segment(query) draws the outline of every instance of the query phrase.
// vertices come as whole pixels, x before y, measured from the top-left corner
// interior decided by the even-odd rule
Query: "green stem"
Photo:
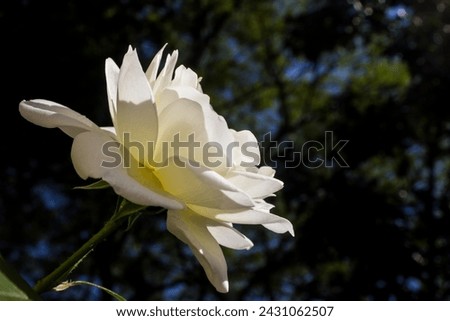
[[[100,242],[104,240],[107,236],[119,228],[124,221],[124,217],[115,219],[114,215],[103,227],[101,230],[94,235],[75,252],[52,272],[37,282],[34,288],[34,290],[38,293],[49,291],[63,281],[79,262],[81,260]]]

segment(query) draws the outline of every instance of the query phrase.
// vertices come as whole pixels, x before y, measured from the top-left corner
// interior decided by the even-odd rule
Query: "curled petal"
[[[227,265],[220,246],[208,230],[202,217],[193,214],[189,211],[179,211],[169,210],[167,217],[167,229],[178,238],[189,246],[196,257],[204,269],[209,281],[213,284],[217,291],[224,293],[228,292],[229,284],[227,274]]]
[[[39,99],[34,99],[36,100],[22,101],[19,105],[19,111],[22,116],[29,121],[37,125],[48,128],[59,128],[69,136],[74,137],[80,133],[92,130],[99,130],[99,127],[87,118],[67,107],[51,101]]]
[[[268,212],[268,211],[264,205],[256,205],[253,209],[230,210],[221,210],[214,208],[210,208],[189,204],[189,208],[196,213],[203,216],[216,220],[239,224],[260,224],[271,231],[282,234],[282,233],[288,232],[294,237],[294,230],[292,225],[289,220]]]
[[[237,230],[232,227],[232,224],[227,224],[223,222],[208,219],[203,218],[211,223],[207,223],[207,229],[220,245],[233,249],[239,250],[244,249],[248,250],[253,247],[253,243],[244,235]]]
[[[81,178],[86,179],[89,177],[96,178],[102,178],[107,170],[109,162],[113,162],[115,159],[109,160],[107,156],[102,152],[103,148],[109,148],[109,145],[113,146],[117,146],[117,143],[110,138],[107,134],[101,131],[90,131],[77,135],[74,140],[72,147],[71,155],[73,164],[76,171]]]
[[[204,128],[204,120],[201,105],[194,101],[186,99],[177,99],[168,106],[164,110],[159,116],[160,123],[156,149],[155,150],[156,158],[159,159],[163,156],[169,157],[174,156],[182,157],[188,159],[190,158],[198,162],[202,162],[201,146],[207,139],[207,134]],[[197,148],[175,147],[174,141],[182,142],[184,144],[191,142],[188,144],[198,144]],[[166,147],[173,146],[170,150]],[[180,142],[179,147],[183,145]],[[168,154],[164,150],[169,151]]]
[[[194,88],[185,86],[172,86],[165,89],[158,98],[158,111],[160,115],[166,119],[175,114],[181,113],[185,115],[189,112],[183,108],[187,101],[191,101],[190,106],[196,104],[200,109],[202,117],[193,123],[187,123],[183,126],[190,126],[192,133],[195,133],[196,142],[200,142],[200,148],[202,148],[207,144],[213,143],[221,148],[221,155],[224,160],[216,169],[216,171],[223,173],[224,167],[232,167],[232,150],[240,145],[235,140],[232,132],[228,127],[227,123],[223,117],[219,115],[214,111],[209,103],[209,97]],[[174,133],[178,132],[175,129]],[[163,123],[162,119],[160,122]]]
[[[224,177],[214,171],[197,164],[193,164],[192,161],[173,157],[168,160],[168,165],[155,170],[155,174],[166,191],[170,191],[171,194],[183,200],[188,204],[196,204],[201,206],[219,208],[230,208],[235,209],[244,207],[249,208],[255,205],[252,199],[247,195],[228,182]]]
[[[264,198],[270,196],[283,188],[283,182],[279,180],[272,177],[244,171],[230,171],[227,176],[227,179],[237,187],[243,190],[249,195],[254,198]]]
[[[159,116],[160,123],[157,144],[155,151],[155,159],[160,160],[166,157],[179,157],[192,160],[221,174],[226,172],[228,163],[226,156],[226,151],[227,147],[222,145],[216,141],[210,140],[210,132],[207,131],[209,118],[207,119],[202,105],[195,101],[189,99],[181,98],[174,101],[163,110]],[[173,146],[169,150],[168,146]],[[212,152],[211,154],[206,154]]]
[[[124,170],[109,171],[103,176],[103,180],[109,183],[113,188],[116,194],[120,195],[132,202],[136,204],[148,206],[159,206],[168,209],[180,210],[185,206],[178,200],[172,196],[168,196],[166,193],[162,194],[149,189],[138,182],[127,174],[128,173]]]
[[[270,223],[262,224],[265,228],[279,234],[284,234],[282,233],[289,232],[294,238],[295,234],[295,233],[291,222],[285,218],[279,217],[278,221],[273,223]]]
[[[72,147],[71,155],[73,164],[80,177],[84,179],[88,177],[97,178],[101,178],[112,186],[115,192],[132,202],[140,205],[157,206],[161,206],[170,209],[181,209],[185,206],[175,198],[165,193],[161,193],[158,189],[153,190],[148,187],[154,186],[158,187],[156,183],[152,185],[150,181],[145,186],[129,175],[126,168],[124,168],[123,159],[120,150],[120,145],[109,136],[109,133],[101,131],[93,131],[80,134],[75,137]]]

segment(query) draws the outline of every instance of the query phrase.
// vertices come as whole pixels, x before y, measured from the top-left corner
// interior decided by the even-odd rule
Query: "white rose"
[[[197,74],[181,65],[174,71],[178,55],[176,51],[168,55],[164,66],[158,74],[163,48],[157,54],[145,73],[141,67],[136,51],[130,48],[124,57],[120,68],[110,59],[106,59],[106,74],[108,101],[113,127],[99,127],[85,117],[62,105],[44,100],[22,101],[19,106],[20,114],[32,123],[49,128],[58,127],[74,139],[71,154],[74,167],[81,178],[100,178],[109,183],[117,194],[136,204],[168,208],[167,221],[168,230],[189,246],[203,267],[211,283],[221,292],[228,292],[227,266],[220,245],[235,249],[250,249],[254,244],[233,227],[233,223],[242,224],[261,224],[268,229],[278,233],[290,232],[294,236],[292,224],[287,220],[270,213],[272,206],[263,200],[282,188],[284,183],[274,177],[275,170],[265,166],[259,168],[255,167],[260,158],[256,139],[250,131],[237,132],[228,128],[226,121],[212,109],[208,96],[202,92]]]

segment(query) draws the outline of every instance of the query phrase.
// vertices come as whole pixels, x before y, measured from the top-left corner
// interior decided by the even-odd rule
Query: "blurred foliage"
[[[21,99],[46,98],[67,105],[102,125],[109,125],[103,69],[105,58],[111,57],[119,64],[129,44],[137,47],[144,66],[165,42],[170,50],[180,49],[180,63],[190,67],[203,77],[202,85],[216,110],[225,116],[232,128],[253,130],[262,141],[268,131],[275,142],[292,141],[295,148],[280,150],[264,144],[265,163],[277,167],[277,176],[285,182],[285,189],[277,195],[275,212],[290,219],[295,224],[296,238],[274,234],[259,227],[239,226],[256,244],[249,252],[224,250],[228,262],[231,292],[225,295],[215,292],[188,248],[166,231],[164,214],[156,216],[141,215],[130,232],[117,233],[99,246],[73,274],[73,278],[94,282],[111,289],[131,300],[244,300],[267,299],[302,300],[450,300],[450,196],[449,189],[450,159],[450,57],[450,0],[369,0],[195,1],[82,1],[23,0],[0,2],[1,59],[7,66],[3,71],[3,125],[1,130],[4,145],[0,177],[0,253],[31,284],[50,271],[100,227],[113,212],[116,198],[111,190],[73,190],[74,186],[84,185],[73,170],[70,159],[71,140],[59,131],[39,128],[20,118],[17,108]],[[300,159],[303,146],[309,141],[319,141],[332,151],[340,139],[349,141],[342,149],[330,154],[319,150],[317,156],[328,161],[318,168],[309,168],[303,163],[293,168],[285,162]],[[93,288],[76,287],[61,293],[46,293],[44,299],[111,299]],[[340,154],[350,166],[342,167],[335,161]],[[326,132],[333,132],[333,141],[326,141]]]

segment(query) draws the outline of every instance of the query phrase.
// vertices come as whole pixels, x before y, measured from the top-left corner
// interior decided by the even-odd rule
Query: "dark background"
[[[285,188],[277,195],[275,213],[288,218],[295,225],[296,237],[274,234],[260,226],[238,227],[254,241],[255,247],[248,251],[224,250],[229,268],[230,294],[218,294],[208,282],[203,271],[188,249],[165,229],[165,214],[150,216],[142,215],[131,231],[117,233],[98,246],[72,275],[73,279],[94,282],[115,290],[130,300],[448,300],[450,296],[450,210],[449,206],[450,140],[450,1],[329,0],[275,1],[247,0],[203,1],[91,1],[9,0],[0,2],[0,31],[2,72],[0,187],[0,253],[31,284],[48,273],[100,228],[113,212],[117,199],[111,190],[91,191],[73,190],[74,186],[86,184],[76,175],[70,160],[71,139],[59,131],[41,128],[21,119],[17,106],[22,99],[45,98],[71,107],[100,125],[111,125],[107,105],[103,63],[108,56],[119,64],[129,44],[137,48],[144,67],[165,42],[169,51],[180,49],[179,63],[192,68],[201,76],[204,91],[210,95],[214,108],[226,118],[231,128],[252,130],[260,141],[268,131],[276,142],[293,141],[297,153],[307,141],[318,141],[330,150],[340,139],[349,141],[340,152],[349,167],[340,167],[328,152],[326,164],[312,168],[313,163],[287,168],[286,161],[300,158],[292,149],[277,152],[265,150],[266,163],[277,167],[277,176],[285,182]],[[57,300],[110,300],[109,296],[90,287],[80,286],[61,293],[46,293],[42,298]],[[324,141],[327,130],[333,132],[334,142]],[[323,150],[312,156],[312,160],[325,159]]]

